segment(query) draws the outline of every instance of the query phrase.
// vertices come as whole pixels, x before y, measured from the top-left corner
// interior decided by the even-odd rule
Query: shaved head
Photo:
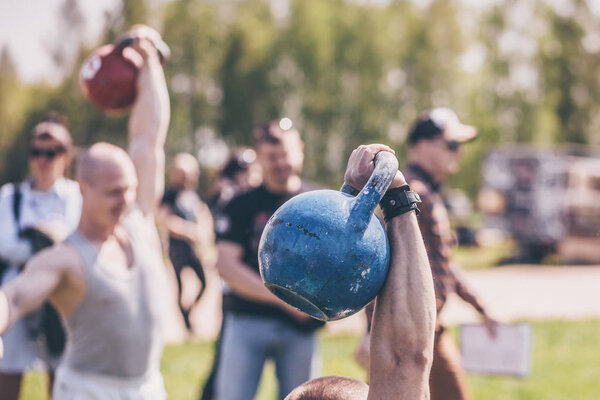
[[[285,400],[363,400],[367,399],[369,389],[368,385],[363,382],[356,379],[340,376],[327,376],[325,377],[317,378],[309,381],[299,386],[288,395]]]
[[[93,145],[83,153],[79,160],[77,168],[77,179],[83,182],[90,184],[96,182],[98,178],[106,177],[117,171],[135,172],[134,166],[129,156],[124,150],[117,146],[107,143],[102,142]]]
[[[191,154],[187,153],[177,153],[174,157],[171,163],[169,175],[169,182],[171,187],[188,188],[193,188],[196,186],[200,173],[198,160]]]
[[[187,171],[199,171],[199,165],[197,159],[192,155],[188,153],[179,153],[174,156],[172,163],[172,168],[179,168],[184,169]]]
[[[97,143],[88,148],[81,157],[78,164],[77,175],[83,199],[81,220],[92,221],[95,226],[111,227],[117,224],[135,202],[138,183],[136,170],[130,156],[122,149],[109,143]]]

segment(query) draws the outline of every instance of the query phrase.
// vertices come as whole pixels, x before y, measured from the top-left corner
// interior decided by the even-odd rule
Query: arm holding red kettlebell
[[[435,319],[435,300],[432,277],[425,248],[414,212],[408,212],[390,219],[387,224],[387,232],[391,249],[390,268],[386,282],[378,297],[374,315],[371,336],[371,383],[369,393],[369,399],[399,398],[411,400],[429,398],[429,370],[432,362]],[[357,148],[351,155],[345,177],[347,183],[358,189],[366,183],[373,169],[373,159],[379,151],[394,152],[386,145],[370,145]],[[407,183],[399,170],[389,189],[402,186]]]
[[[164,190],[164,181],[165,159],[164,148],[170,117],[169,97],[166,82],[159,55],[154,42],[160,39],[160,34],[152,28],[142,25],[135,25],[129,34],[134,36],[135,40],[131,47],[139,53],[143,60],[137,81],[137,94],[128,123],[129,141],[128,151],[136,167],[139,183],[137,197],[138,206],[143,213],[148,215],[154,212],[158,206],[160,198]]]

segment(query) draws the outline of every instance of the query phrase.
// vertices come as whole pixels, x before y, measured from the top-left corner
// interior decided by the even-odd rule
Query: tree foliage
[[[174,0],[154,9],[143,0],[123,0],[120,8],[107,16],[104,33],[98,44],[114,41],[129,25],[153,21],[172,48],[172,57],[165,67],[171,95],[172,119],[167,146],[168,153],[185,150],[208,155],[200,160],[213,169],[225,142],[229,146],[250,144],[251,128],[260,121],[288,116],[301,131],[306,145],[305,176],[333,185],[339,184],[348,152],[360,142],[387,142],[402,152],[405,135],[411,123],[424,108],[446,105],[455,109],[465,122],[478,126],[481,139],[469,147],[465,155],[464,168],[452,183],[474,194],[478,187],[480,162],[488,146],[513,142],[599,144],[600,64],[600,27],[588,0],[572,0],[559,7],[544,1],[511,0],[497,6],[473,8],[451,0],[435,0],[428,2],[391,1],[383,6],[345,0],[234,1]],[[22,156],[28,131],[49,108],[69,115],[76,143],[82,146],[102,139],[123,145],[127,116],[105,116],[84,100],[78,82],[78,67],[91,50],[76,42],[75,62],[69,62],[65,48],[50,49],[66,72],[64,82],[55,86],[20,83],[8,52],[0,52],[0,153],[5,161],[0,167],[0,181],[19,179],[26,173],[26,161]],[[84,23],[74,0],[63,1],[61,29],[65,36],[78,37]]]

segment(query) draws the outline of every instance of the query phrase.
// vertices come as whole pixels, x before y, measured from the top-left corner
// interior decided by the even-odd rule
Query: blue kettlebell
[[[304,193],[294,197],[281,206],[268,221],[261,237],[258,253],[261,277],[269,290],[288,304],[319,320],[337,320],[358,312],[378,294],[386,278],[389,265],[389,244],[383,224],[374,214],[374,210],[389,186],[398,168],[397,158],[389,152],[381,152],[376,155],[374,171],[364,188],[356,197],[352,197],[350,186],[344,185],[341,192],[330,190],[321,190]]]

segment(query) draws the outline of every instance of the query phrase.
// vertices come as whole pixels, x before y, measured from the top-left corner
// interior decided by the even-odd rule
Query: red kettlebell
[[[128,35],[121,38],[117,43],[102,46],[86,59],[80,70],[80,79],[84,95],[96,106],[105,112],[120,112],[128,110],[134,103],[137,91],[136,85],[138,73],[143,61],[140,55],[130,47],[137,38],[133,35]],[[162,41],[155,41],[154,44],[158,50],[161,61],[168,57],[170,51],[167,45]]]

